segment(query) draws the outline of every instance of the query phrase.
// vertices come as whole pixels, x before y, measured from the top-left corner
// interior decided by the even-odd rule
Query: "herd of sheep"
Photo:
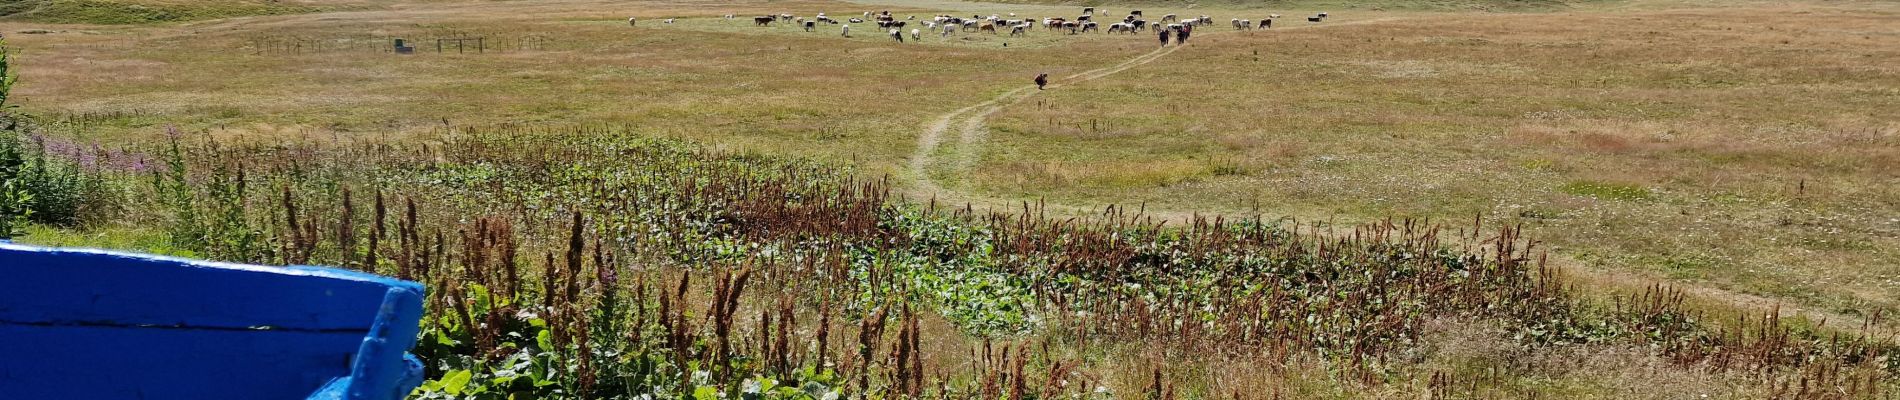
[[[959,32],[969,32],[999,34],[1006,29],[1009,36],[1027,35],[1040,25],[1047,31],[1066,31],[1069,35],[1103,31],[1095,17],[1097,11],[1095,7],[1086,7],[1080,16],[1073,19],[1060,17],[1042,18],[1018,18],[1017,14],[961,17],[949,15],[939,15],[921,21],[913,14],[900,21],[888,11],[868,12],[840,21],[821,12],[810,18],[785,13],[752,17],[753,25],[764,27],[776,23],[790,23],[809,32],[816,32],[821,24],[838,25],[841,36],[851,37],[852,24],[874,23],[881,33],[887,32],[894,40],[902,43],[905,39],[904,29],[914,23],[920,27],[909,28],[909,38],[914,41],[927,32],[946,37]],[[1194,27],[1214,24],[1213,19],[1205,15],[1185,19],[1173,14],[1163,15],[1155,24],[1145,20],[1141,10],[1132,10],[1122,20],[1108,24],[1107,33],[1137,33],[1147,29],[1164,30],[1174,32],[1191,31]],[[1230,23],[1234,30],[1269,29],[1280,14],[1271,14],[1259,20],[1257,25],[1250,19],[1231,18]],[[1323,22],[1328,14],[1321,12],[1307,18],[1309,23]],[[639,19],[631,17],[627,19],[630,26],[637,26]],[[735,15],[727,14],[722,17],[728,21],[736,19]],[[668,17],[663,23],[671,24],[676,20]]]

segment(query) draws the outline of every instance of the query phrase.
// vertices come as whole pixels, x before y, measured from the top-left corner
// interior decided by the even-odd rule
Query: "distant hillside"
[[[85,24],[138,24],[189,21],[260,15],[277,15],[313,12],[334,8],[310,3],[264,0],[0,0],[0,20]]]
[[[1179,7],[1193,5],[1227,8],[1321,9],[1374,9],[1399,10],[1480,10],[1503,11],[1544,11],[1570,8],[1578,5],[1607,2],[1616,0],[989,0],[997,2],[1011,3],[1073,5],[1082,6],[1105,5],[1143,5]]]

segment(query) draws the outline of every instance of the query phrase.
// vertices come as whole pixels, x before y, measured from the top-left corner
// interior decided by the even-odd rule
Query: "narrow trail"
[[[1002,93],[991,99],[941,115],[925,128],[919,136],[916,149],[910,157],[907,169],[912,178],[911,196],[955,203],[995,203],[997,199],[988,199],[974,193],[954,190],[937,181],[930,173],[939,149],[945,141],[945,136],[954,125],[958,130],[957,144],[953,147],[954,163],[950,172],[954,174],[966,172],[976,164],[981,153],[981,145],[987,138],[988,130],[985,124],[990,116],[1006,107],[1027,99],[1040,92],[1032,85],[1025,85]],[[1116,74],[1160,59],[1184,48],[1180,45],[1159,48],[1114,65],[1072,74],[1046,86],[1050,89],[1086,82]],[[1334,27],[1391,21],[1401,18],[1379,18],[1322,25],[1311,25],[1276,28],[1269,31]],[[1223,36],[1234,32],[1218,31],[1207,34]]]
[[[1005,107],[1023,101],[1039,92],[1034,85],[1025,85],[1000,94],[996,97],[940,116],[919,135],[917,149],[910,158],[909,171],[915,178],[915,190],[919,193],[946,200],[957,199],[967,199],[968,195],[948,191],[937,183],[930,175],[929,170],[934,163],[933,157],[953,124],[959,121],[956,151],[956,171],[963,171],[973,166],[979,153],[976,148],[987,135],[985,123],[990,116]],[[1076,73],[1045,87],[1052,89],[1096,79],[1117,73],[1158,59],[1179,50],[1181,46],[1170,46],[1157,49],[1112,66]]]

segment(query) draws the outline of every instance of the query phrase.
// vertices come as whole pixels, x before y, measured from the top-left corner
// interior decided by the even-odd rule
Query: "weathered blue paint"
[[[422,311],[423,287],[416,283],[346,270],[309,266],[265,267],[93,250],[51,249],[0,243],[0,399],[402,399],[421,379],[421,364],[404,352],[414,346]]]

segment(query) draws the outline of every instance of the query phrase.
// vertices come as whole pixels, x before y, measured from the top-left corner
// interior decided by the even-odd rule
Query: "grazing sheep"
[[[913,41],[920,40],[920,35],[921,31],[918,29],[911,29],[910,34]]]
[[[962,25],[963,30],[967,32],[970,31],[975,31],[979,30],[979,25],[983,21],[975,20],[964,21]]]
[[[1317,14],[1317,18],[1318,17],[1323,19],[1328,17],[1328,13],[1326,12],[1321,12]]]
[[[1270,14],[1269,17],[1269,19],[1276,19],[1281,17],[1281,15],[1279,14]]]
[[[1139,31],[1145,29],[1148,23],[1147,21],[1139,19],[1130,22],[1136,31]]]
[[[672,18],[667,18],[669,19],[664,19],[663,22],[665,24],[670,24],[674,22],[676,20]]]
[[[841,34],[841,36],[845,37],[849,37],[850,27],[850,25],[846,24],[847,25],[842,25]]]
[[[789,14],[780,14],[778,17],[780,20],[789,21],[793,19],[795,15]]]
[[[942,25],[940,37],[944,37],[946,38],[957,29],[959,25],[946,24]]]
[[[768,26],[777,19],[772,16],[758,16],[753,18],[756,26]]]
[[[837,24],[838,22],[832,18],[825,16],[821,15],[814,18],[819,22],[823,22],[831,24]]]
[[[890,36],[895,40],[900,43],[904,43],[904,37],[901,30],[893,28],[889,32]]]
[[[815,30],[815,21],[804,21],[803,24],[804,31],[811,32]]]
[[[735,14],[726,14],[722,16],[724,17],[723,18],[727,20],[731,20],[735,18]]]
[[[1013,36],[1026,35],[1026,31],[1030,24],[1025,23],[1025,24],[1012,25],[1010,30],[1009,36]]]
[[[1081,22],[1080,32],[1084,32],[1095,31],[1099,32],[1099,27],[1096,22],[1091,21]]]
[[[1094,12],[1095,8],[1093,7],[1085,7],[1083,10],[1083,14],[1091,14]]]
[[[1320,17],[1314,16],[1316,17],[1306,17],[1310,24],[1311,23],[1317,23],[1322,21],[1323,17]]]
[[[1178,17],[1174,14],[1165,14],[1159,22],[1165,23],[1171,21],[1178,21]]]
[[[996,35],[997,31],[994,23],[986,21],[979,26],[978,31],[981,32],[987,32]]]
[[[1258,27],[1262,29],[1270,29],[1272,24],[1273,19],[1269,18],[1270,19],[1264,19],[1260,21]]]
[[[1139,17],[1143,16],[1143,12],[1140,10],[1132,10],[1129,15],[1137,17]]]
[[[1241,27],[1242,21],[1239,19],[1235,18],[1230,20],[1230,25],[1236,30],[1242,29]]]
[[[847,20],[851,23],[863,23],[864,21],[863,19],[855,18],[851,18]]]
[[[637,17],[631,17],[626,21],[628,21],[630,26],[637,26]]]
[[[1077,21],[1084,21],[1084,22],[1093,20],[1091,15],[1082,15],[1077,18]]]
[[[1134,33],[1134,25],[1127,23],[1116,23],[1110,25],[1107,31],[1109,33]]]

